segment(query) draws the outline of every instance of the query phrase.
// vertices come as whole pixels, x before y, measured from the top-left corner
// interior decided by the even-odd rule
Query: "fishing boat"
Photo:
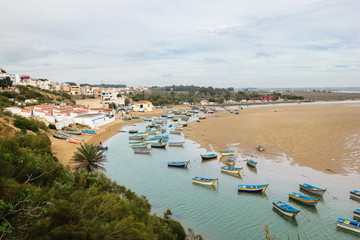
[[[162,118],[167,118],[167,115],[161,115]]]
[[[62,135],[70,137],[70,134],[67,132],[63,130],[59,130],[59,131]]]
[[[213,154],[215,153],[211,154],[200,154],[201,158],[204,160],[217,158],[217,154]]]
[[[314,206],[319,202],[319,199],[314,198],[310,197],[294,192],[289,194],[289,198],[293,199],[299,202],[307,205]]]
[[[140,143],[138,144],[134,144],[130,146],[134,149],[137,148],[147,148],[148,144],[149,143]]]
[[[353,211],[353,216],[357,218],[360,218],[360,209],[355,209],[357,210]]]
[[[226,166],[222,166],[221,168],[221,172],[222,171],[230,173],[240,174],[240,173],[243,168],[238,168]]]
[[[151,119],[143,119],[143,121],[150,122],[151,122]]]
[[[143,136],[135,135],[131,135],[133,136],[129,136],[129,140],[142,140],[143,138]]]
[[[121,120],[126,121],[131,121],[131,118],[121,118]]]
[[[151,143],[151,147],[154,148],[165,148],[167,144],[168,143]]]
[[[172,130],[171,129],[170,134],[181,134],[181,132],[177,130]]]
[[[141,117],[137,116],[133,116],[130,118],[135,119],[139,119]]]
[[[219,152],[221,155],[222,156],[234,155],[235,153],[235,151],[231,150],[227,151],[219,151]]]
[[[144,141],[135,141],[133,142],[129,142],[129,146],[140,144],[144,143]]]
[[[247,164],[252,167],[255,168],[256,168],[257,164],[258,163],[251,159],[246,159]]]
[[[264,151],[264,146],[263,145],[259,145],[257,149],[259,149],[257,150],[261,152]]]
[[[96,134],[95,130],[87,129],[81,129],[83,133],[88,134],[92,134],[96,135]]]
[[[73,138],[69,138],[65,140],[71,143],[77,144],[81,144],[81,140],[78,140]]]
[[[184,141],[180,142],[169,142],[169,146],[178,146],[182,147],[184,143]]]
[[[150,139],[145,139],[145,143],[159,143],[160,141],[160,139],[156,138],[148,138]]]
[[[194,184],[195,183],[206,185],[215,185],[218,180],[218,178],[214,179],[209,178],[195,177],[192,179]]]
[[[235,164],[236,159],[231,157],[229,158],[228,158],[226,162],[229,167],[233,167]]]
[[[200,116],[197,118],[201,119],[199,120],[206,119],[206,116]]]
[[[138,130],[129,130],[130,135],[131,134],[138,133]]]
[[[263,185],[238,185],[238,192],[246,192],[257,193],[261,193],[265,192],[265,191],[269,184],[265,184]]]
[[[350,196],[357,199],[360,199],[360,191],[356,190],[352,190],[354,191],[350,191]]]
[[[187,126],[187,122],[185,123],[183,123],[182,126],[185,127]]]
[[[63,135],[55,133],[53,133],[53,137],[60,139],[65,139],[65,140],[69,138],[68,136]]]
[[[284,202],[278,201],[277,202],[273,202],[273,207],[280,212],[285,215],[293,218],[297,218],[296,217],[300,211],[300,210],[294,208],[289,205],[285,204]]]
[[[348,219],[338,218],[337,222],[337,226],[341,228],[342,228],[358,233],[360,233],[360,223],[356,221],[350,220]]]
[[[309,184],[303,183],[305,184],[300,184],[300,189],[301,189],[316,195],[320,195],[322,196],[325,192],[328,189],[324,189],[313,186]]]
[[[68,134],[77,135],[81,135],[81,131],[78,131],[70,130],[66,132],[70,133]]]
[[[107,145],[106,147],[102,146],[96,146],[97,149],[104,150],[108,150],[108,149]]]
[[[134,153],[146,154],[150,153],[151,149],[152,148],[148,149],[134,149]]]
[[[187,167],[190,161],[189,159],[189,161],[179,162],[168,162],[168,167],[172,167],[185,168]]]
[[[166,131],[166,129],[165,128],[161,128],[161,133],[165,133]]]

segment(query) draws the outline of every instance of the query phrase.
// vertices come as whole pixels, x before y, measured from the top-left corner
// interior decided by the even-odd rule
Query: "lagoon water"
[[[349,190],[360,189],[359,183],[360,177],[356,175],[345,175],[328,174],[290,164],[291,160],[285,154],[281,155],[275,160],[269,160],[258,157],[253,159],[259,162],[256,171],[248,167],[243,160],[247,157],[242,155],[241,150],[237,148],[236,157],[236,167],[243,167],[241,177],[225,174],[220,171],[222,164],[219,159],[202,161],[199,154],[207,152],[197,144],[189,139],[185,140],[184,147],[168,147],[164,149],[152,149],[150,154],[134,154],[128,143],[128,129],[138,129],[143,132],[147,123],[141,123],[134,126],[125,126],[121,129],[125,132],[116,135],[105,142],[109,149],[106,154],[108,161],[105,165],[108,176],[119,184],[125,186],[140,195],[146,196],[152,206],[152,210],[158,215],[162,215],[168,208],[173,212],[172,218],[178,220],[186,227],[192,228],[196,234],[200,234],[207,239],[265,239],[264,226],[268,225],[271,233],[279,239],[297,239],[297,233],[303,239],[358,239],[360,235],[336,227],[336,221],[338,217],[352,219],[352,211],[360,207],[360,202],[349,198]],[[315,208],[289,200],[288,193],[297,192],[316,197],[299,190],[299,184],[303,182],[328,189]],[[301,211],[295,220],[282,215],[272,209],[272,202],[280,200],[287,203]],[[255,194],[237,193],[237,184],[265,184],[270,183],[265,195]],[[219,178],[219,183],[214,187],[193,184],[191,179],[196,176],[214,178]],[[186,161],[191,160],[189,169],[167,168],[167,161]],[[176,135],[170,135],[170,141],[180,141],[184,137]]]

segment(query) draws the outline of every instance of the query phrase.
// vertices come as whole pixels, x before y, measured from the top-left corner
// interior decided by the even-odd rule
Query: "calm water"
[[[199,154],[205,153],[205,149],[201,149],[197,143],[187,139],[183,147],[168,147],[164,149],[152,149],[150,155],[134,154],[128,143],[128,133],[119,133],[104,143],[110,148],[107,154],[108,161],[105,165],[109,177],[140,195],[145,195],[152,205],[152,210],[160,216],[168,207],[172,211],[174,219],[178,220],[186,227],[190,227],[207,239],[264,239],[264,228],[265,224],[269,225],[271,234],[277,235],[277,239],[287,239],[289,233],[290,239],[297,239],[297,232],[304,240],[306,235],[310,239],[358,239],[360,235],[336,228],[336,221],[338,217],[352,219],[352,211],[360,207],[360,202],[349,198],[349,190],[359,189],[360,176],[329,175],[306,167],[292,166],[286,158],[285,154],[273,162],[264,158],[254,158],[258,163],[257,171],[250,169],[242,160],[246,158],[238,148],[236,156],[237,160],[236,167],[244,167],[240,178],[220,172],[220,167],[224,165],[218,160],[202,161]],[[328,189],[315,208],[299,204],[288,199],[288,192],[300,192],[298,184],[304,182]],[[272,201],[283,201],[301,210],[296,221],[281,215],[272,208]],[[265,184],[270,183],[265,195],[237,193],[237,184]],[[193,184],[191,178],[195,176],[219,178],[219,183],[216,187],[212,187]],[[168,168],[167,161],[186,161],[191,160],[190,167],[186,169]],[[134,126],[126,126],[121,130],[138,129],[142,132],[145,128],[145,122]],[[183,140],[182,136],[170,135],[170,141],[176,141]]]

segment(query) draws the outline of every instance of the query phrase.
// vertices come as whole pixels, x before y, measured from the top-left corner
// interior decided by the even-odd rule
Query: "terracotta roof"
[[[54,116],[50,113],[45,113],[46,116]]]
[[[33,107],[40,108],[52,108],[59,107],[57,105],[49,104],[50,105],[42,104],[41,105],[37,105]]]
[[[24,109],[22,109],[22,112],[25,112],[30,113],[30,110]]]
[[[17,107],[12,107],[12,109],[21,109],[23,108]]]
[[[135,103],[152,103],[150,101],[142,100],[138,101]]]
[[[79,113],[88,112],[88,110],[74,110],[70,111],[70,113]]]
[[[26,107],[24,108],[26,109],[34,109],[34,106],[28,106]]]
[[[43,111],[38,109],[34,109],[35,112],[43,112]]]
[[[68,106],[70,107],[62,107],[54,109],[52,110],[57,111],[70,110],[74,108],[72,107]]]

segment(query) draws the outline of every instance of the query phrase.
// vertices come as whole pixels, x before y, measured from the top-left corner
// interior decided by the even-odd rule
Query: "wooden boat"
[[[107,145],[106,147],[102,146],[96,146],[97,149],[104,150],[108,150],[108,149]]]
[[[147,148],[148,144],[149,143],[141,143],[139,144],[134,144],[130,146],[134,149],[137,148]]]
[[[151,122],[151,119],[143,119],[143,121]]]
[[[129,146],[140,144],[144,143],[144,141],[135,141],[133,142],[129,142]]]
[[[129,140],[142,140],[143,138],[143,136],[135,135],[131,135],[133,136],[129,136]]]
[[[259,149],[257,150],[261,152],[264,151],[264,146],[260,145],[259,145],[257,149]]]
[[[63,135],[55,133],[53,133],[53,137],[60,139],[64,139],[65,140],[69,138],[68,136]]]
[[[187,126],[187,123],[183,123],[182,126],[185,127]]]
[[[154,135],[159,134],[159,130],[151,130],[153,131],[149,131],[148,134],[150,135]]]
[[[325,192],[328,189],[324,189],[313,186],[309,184],[303,183],[305,184],[300,184],[300,189],[301,189],[316,195],[320,195],[322,196]]]
[[[229,167],[233,167],[235,164],[236,159],[231,157],[229,158],[228,158],[226,162]]]
[[[81,129],[83,133],[88,134],[92,134],[96,135],[96,134],[95,130],[85,129]]]
[[[78,140],[73,138],[69,138],[65,140],[71,143],[77,144],[81,144],[81,140]]]
[[[162,118],[167,118],[169,116],[165,115],[161,115]]]
[[[189,161],[185,162],[187,161],[183,162],[168,162],[168,167],[172,167],[185,168],[187,167],[190,161],[189,159]]]
[[[146,143],[159,143],[160,141],[160,139],[154,138],[148,138],[150,139],[146,139],[145,142]]]
[[[83,132],[79,131],[70,130],[66,132],[70,133],[68,134],[77,135],[81,135],[81,133]]]
[[[138,133],[138,130],[129,130],[130,135],[131,134]]]
[[[167,144],[168,143],[151,143],[151,147],[154,148],[165,148]]]
[[[129,118],[121,118],[121,120],[126,121],[131,121],[133,119]]]
[[[246,159],[247,164],[252,167],[256,168],[257,164],[258,163],[251,159]]]
[[[289,198],[293,199],[299,202],[307,205],[314,206],[319,202],[319,199],[314,198],[310,197],[294,192],[289,194]]]
[[[337,222],[337,226],[341,228],[342,228],[358,233],[360,233],[360,223],[356,221],[350,220],[348,219],[338,218]]]
[[[279,201],[277,202],[273,202],[273,207],[280,212],[286,216],[293,217],[291,218],[296,218],[296,217],[300,211],[300,210],[294,208],[289,205],[288,205],[283,202]]]
[[[238,168],[226,166],[222,166],[221,169],[221,171],[227,172],[229,173],[240,174],[240,173],[243,168]]]
[[[146,154],[150,153],[151,149],[152,148],[148,149],[134,149],[134,153]]]
[[[215,185],[218,180],[218,178],[214,179],[209,178],[195,177],[192,179],[194,184],[195,183],[206,185]]]
[[[234,155],[235,153],[235,151],[231,150],[227,151],[219,151],[219,152],[221,155],[222,156]]]
[[[177,130],[172,130],[171,129],[170,134],[181,134],[181,132]]]
[[[184,143],[184,141],[180,142],[169,142],[169,146],[178,146],[182,147]]]
[[[200,154],[201,158],[204,160],[217,158],[217,154],[213,154],[215,153],[211,154]]]
[[[62,135],[70,137],[70,134],[67,132],[63,130],[59,130],[59,131]]]
[[[206,119],[206,116],[199,116],[198,118],[201,120],[202,119]]]
[[[356,218],[360,218],[360,209],[355,209],[357,210],[353,211],[353,216]]]
[[[139,119],[141,117],[137,116],[133,116],[130,118],[135,119]]]
[[[265,191],[269,184],[266,184],[262,185],[238,185],[238,191],[241,192],[246,192],[257,193],[261,193],[265,192]]]
[[[165,133],[166,131],[166,129],[165,128],[161,128],[161,133]]]
[[[350,197],[352,197],[360,200],[360,191],[356,190],[352,190],[354,191],[350,191]]]

